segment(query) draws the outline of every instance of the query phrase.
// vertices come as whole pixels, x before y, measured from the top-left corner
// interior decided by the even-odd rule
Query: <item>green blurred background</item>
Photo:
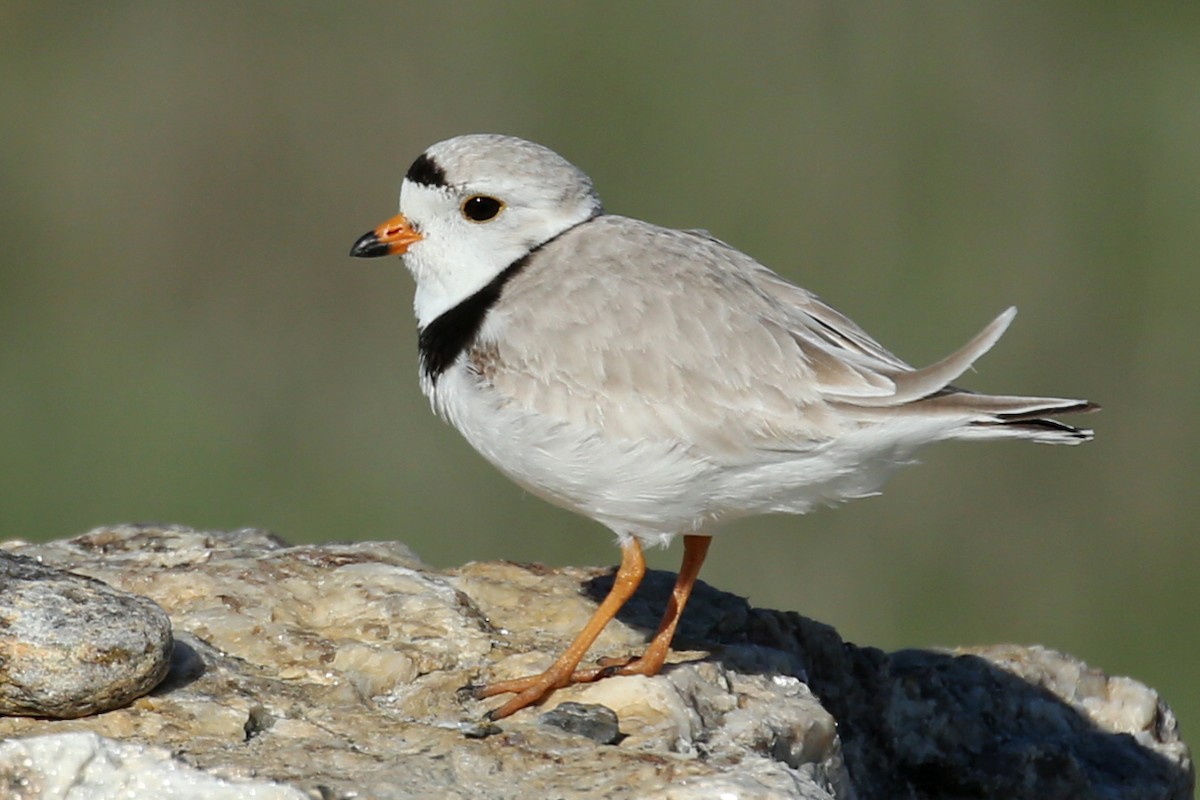
[[[1200,5],[1049,4],[359,3],[118,3],[99,5],[0,2],[0,517],[0,538],[65,538],[106,522],[158,520],[208,527],[266,526],[294,542],[379,538],[402,539],[435,566],[502,558],[561,564],[612,564],[618,555],[606,530],[517,491],[431,414],[417,386],[411,282],[398,260],[359,262],[346,257],[353,239],[393,213],[403,170],[429,143],[466,131],[512,132],[554,147],[592,175],[609,210],[679,227],[704,227],[833,302],[902,356],[926,364],[958,346],[1010,303],[1022,310],[1011,332],[965,382],[974,389],[1083,396],[1103,404],[1092,445],[1052,449],[1022,443],[938,446],[890,483],[884,496],[805,517],[746,520],[718,538],[703,578],[762,605],[797,610],[836,626],[847,639],[884,648],[1005,642],[1042,643],[1154,685],[1175,708],[1191,741],[1200,727],[1196,497],[1200,358],[1194,320],[1200,284]],[[679,546],[652,556],[655,567],[675,569]]]

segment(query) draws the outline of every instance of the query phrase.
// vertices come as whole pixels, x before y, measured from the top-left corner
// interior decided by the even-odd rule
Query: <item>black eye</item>
[[[504,207],[503,202],[493,197],[482,195],[473,195],[465,200],[462,204],[461,209],[464,216],[475,222],[484,222],[495,218]]]

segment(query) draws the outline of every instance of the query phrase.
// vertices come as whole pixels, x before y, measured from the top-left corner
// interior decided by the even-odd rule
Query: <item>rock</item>
[[[558,728],[569,733],[580,735],[602,744],[616,744],[622,737],[619,728],[618,718],[612,710],[603,705],[566,702],[560,704],[552,710],[539,716],[539,722],[543,725]]]
[[[165,612],[150,599],[115,589],[100,581],[43,565],[32,559],[0,551],[0,715],[27,715],[58,718],[80,717],[124,706],[153,689],[167,672],[172,645],[170,620]]]
[[[165,750],[141,744],[122,743],[90,733],[79,732],[25,738],[0,742],[0,787],[5,787],[7,800],[93,800],[118,797],[171,798],[175,800],[242,800],[251,797],[261,800],[310,800],[309,795],[296,788],[262,781],[226,781],[180,763]]]
[[[45,545],[10,543],[3,547],[152,598],[169,611],[177,633],[170,674],[157,691],[126,708],[79,720],[0,719],[1,737],[53,736],[90,731],[96,752],[117,746],[172,751],[185,764],[221,781],[269,780],[318,797],[426,798],[952,798],[1191,798],[1195,774],[1171,712],[1153,691],[1127,678],[1111,678],[1069,657],[1041,648],[1002,647],[957,651],[907,651],[891,654],[846,643],[830,628],[792,613],[755,609],[737,598],[698,584],[667,668],[656,678],[618,677],[557,691],[546,704],[491,725],[481,715],[501,700],[464,700],[456,689],[473,681],[511,678],[542,668],[564,647],[611,584],[611,570],[553,569],[507,563],[470,564],[450,572],[428,569],[399,543],[367,543],[293,547],[260,531],[202,532],[179,527],[120,526]],[[655,628],[674,576],[654,572],[597,644],[596,654],[615,656],[637,652]],[[569,703],[610,708],[620,723],[616,740],[594,728],[604,743],[538,722]],[[44,748],[14,761],[0,760],[0,787],[32,785],[67,768]],[[127,797],[158,797],[156,791],[129,790]],[[58,797],[30,791],[23,798]]]

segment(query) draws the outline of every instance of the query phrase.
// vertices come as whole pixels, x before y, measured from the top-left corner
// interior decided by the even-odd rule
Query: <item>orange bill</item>
[[[387,255],[397,255],[405,253],[411,245],[423,238],[412,226],[403,214],[399,214],[359,238],[352,247],[350,255],[356,257],[377,257]]]

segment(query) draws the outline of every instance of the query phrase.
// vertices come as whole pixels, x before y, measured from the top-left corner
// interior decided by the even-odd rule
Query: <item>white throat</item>
[[[417,253],[408,253],[403,257],[406,265],[413,274],[416,281],[413,305],[419,328],[423,328],[460,303],[480,291],[500,273],[493,264],[479,260],[458,261],[451,269],[441,265],[435,270],[430,270]]]

